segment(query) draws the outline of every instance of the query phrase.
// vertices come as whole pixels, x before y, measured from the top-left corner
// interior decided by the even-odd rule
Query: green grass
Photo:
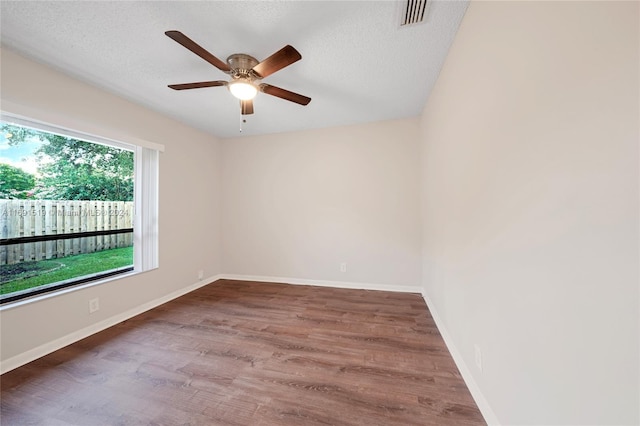
[[[6,294],[87,275],[133,265],[133,247],[125,247],[92,253],[70,256],[62,258],[48,260],[25,262],[17,264],[0,266],[0,294]]]

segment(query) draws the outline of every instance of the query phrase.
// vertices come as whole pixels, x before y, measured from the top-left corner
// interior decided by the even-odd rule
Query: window
[[[157,267],[157,229],[158,149],[95,136],[26,119],[12,114],[2,113],[0,148],[0,304],[101,280],[119,274],[145,271]],[[7,155],[16,150],[21,157]]]

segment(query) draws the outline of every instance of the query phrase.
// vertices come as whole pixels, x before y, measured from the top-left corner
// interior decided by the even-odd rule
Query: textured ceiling
[[[260,92],[254,101],[255,114],[246,117],[242,135],[263,134],[352,124],[417,116],[421,113],[467,7],[468,1],[431,1],[425,22],[403,28],[399,26],[399,3],[394,1],[259,1],[213,1],[57,2],[3,1],[1,7],[1,42],[5,47],[192,126],[219,137],[239,136],[240,114],[238,102],[223,86],[174,92],[166,85],[211,80],[227,80],[228,76],[164,35],[166,30],[179,30],[223,61],[232,53],[247,53],[261,60],[290,43],[302,54],[302,60],[266,78],[264,82],[311,97],[311,103],[305,107]]]

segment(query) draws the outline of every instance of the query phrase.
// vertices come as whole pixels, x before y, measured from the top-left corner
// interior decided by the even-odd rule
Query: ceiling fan
[[[289,44],[261,62],[249,55],[240,53],[230,55],[225,63],[210,53],[179,31],[172,30],[164,32],[167,36],[194,53],[220,70],[232,76],[230,81],[221,80],[167,85],[171,89],[180,90],[221,86],[226,86],[233,95],[240,100],[241,115],[254,114],[253,99],[258,91],[305,106],[310,102],[311,98],[271,85],[259,82],[264,78],[296,62],[302,58],[299,52]]]

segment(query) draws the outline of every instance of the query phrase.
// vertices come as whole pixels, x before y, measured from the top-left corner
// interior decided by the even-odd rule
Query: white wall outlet
[[[204,275],[204,274],[203,270],[199,270],[198,273],[198,279],[201,280],[203,279]]]
[[[340,268],[339,266],[340,272],[347,272],[347,263],[345,262],[341,263],[340,264]]]
[[[480,347],[476,344],[474,345],[475,353],[475,363],[478,369],[479,369],[481,373],[483,369],[482,362],[482,353]]]
[[[99,310],[100,309],[99,304],[99,298],[95,298],[90,300],[89,301],[89,312],[90,314],[95,312]]]

